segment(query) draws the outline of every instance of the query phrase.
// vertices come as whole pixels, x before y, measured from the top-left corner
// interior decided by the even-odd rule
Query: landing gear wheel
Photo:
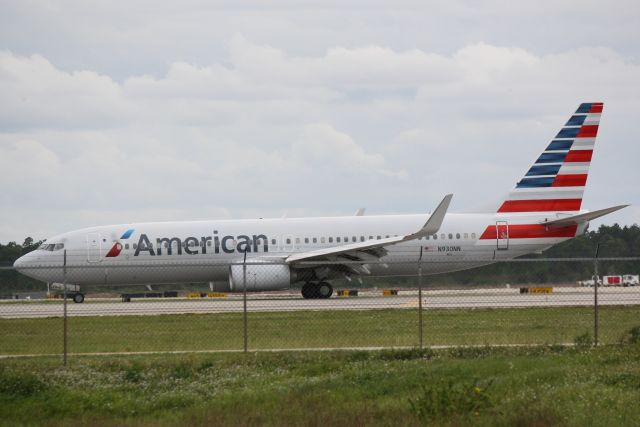
[[[84,300],[84,294],[80,293],[76,293],[75,295],[74,293],[73,299],[74,303],[82,303]]]
[[[315,290],[315,284],[313,283],[306,283],[302,286],[301,293],[304,299],[310,299],[314,298]]]
[[[321,282],[317,284],[317,298],[323,299],[327,299],[330,298],[333,292],[333,288],[332,287],[329,283],[325,282]]]

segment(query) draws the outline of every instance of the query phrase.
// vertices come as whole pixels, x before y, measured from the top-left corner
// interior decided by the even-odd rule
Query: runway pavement
[[[519,289],[433,290],[423,292],[423,305],[424,309],[487,308],[519,308],[534,307],[589,306],[594,304],[593,288],[554,288],[551,294],[520,294]],[[88,299],[82,304],[75,304],[69,300],[67,307],[69,316],[157,315],[164,314],[213,313],[243,312],[243,296],[235,294],[222,298],[182,299],[171,298],[123,302],[113,299]],[[359,310],[382,309],[414,309],[418,307],[417,291],[401,291],[400,295],[383,297],[380,292],[366,291],[355,297],[333,297],[327,300],[305,300],[293,291],[289,295],[269,294],[250,295],[246,304],[249,312],[312,310]],[[32,301],[14,301],[0,303],[0,318],[30,318],[59,317],[63,315],[63,301]],[[599,305],[640,305],[640,288],[599,288]]]

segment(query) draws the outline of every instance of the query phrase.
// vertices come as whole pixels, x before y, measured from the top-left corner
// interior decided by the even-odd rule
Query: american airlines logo
[[[109,251],[106,255],[106,257],[116,257],[119,255],[123,248],[122,244],[120,242],[116,242]],[[127,240],[133,234],[134,230],[135,229],[129,229],[121,236],[120,240]]]
[[[178,237],[167,237],[157,238],[154,245],[146,234],[141,234],[138,241],[135,251],[134,256],[138,256],[142,253],[152,256],[173,255],[181,255],[184,253],[188,255],[207,254],[212,249],[214,254],[225,253],[230,253],[259,252],[261,247],[263,252],[269,252],[269,245],[267,236],[263,234],[254,235],[250,236],[246,235],[237,235],[239,236],[226,235],[222,236],[218,235],[218,231],[214,230],[213,236],[189,237],[182,239]]]

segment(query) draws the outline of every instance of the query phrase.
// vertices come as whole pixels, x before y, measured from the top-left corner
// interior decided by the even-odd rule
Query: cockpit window
[[[47,244],[46,242],[39,247],[39,250],[50,251],[57,251],[65,248],[63,243],[52,244],[52,243]]]

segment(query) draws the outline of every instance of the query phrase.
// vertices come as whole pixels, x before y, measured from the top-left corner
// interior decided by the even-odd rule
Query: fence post
[[[67,251],[65,248],[63,255],[63,364],[66,368],[67,364],[68,341],[67,334]]]
[[[422,264],[421,259],[422,261],[423,250],[421,246],[420,251],[420,255],[418,263],[418,299],[419,299],[418,303],[419,313],[419,347],[421,351],[423,348],[423,316],[422,293]]]
[[[246,249],[244,253],[243,268],[243,326],[244,348],[244,352],[247,353],[248,351],[248,334],[247,311],[247,297],[246,274],[246,258],[247,254]]]
[[[598,258],[599,248],[600,244],[598,242],[596,249],[594,257],[594,346],[598,346],[599,322],[598,292],[599,283],[598,268]]]

